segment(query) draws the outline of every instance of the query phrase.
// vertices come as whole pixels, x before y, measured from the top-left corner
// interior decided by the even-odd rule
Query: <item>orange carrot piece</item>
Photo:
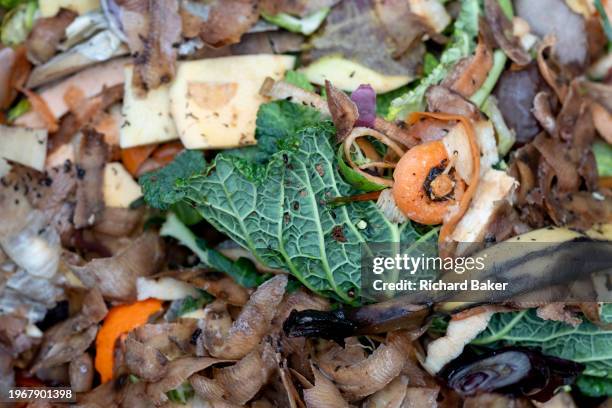
[[[142,325],[146,324],[151,315],[161,310],[162,306],[162,301],[155,299],[147,299],[129,304],[113,307],[108,313],[96,337],[96,346],[95,367],[101,378],[101,382],[104,383],[111,380],[113,376],[113,355],[116,341],[122,335]]]
[[[472,173],[469,185],[462,197],[460,201],[458,210],[451,214],[449,218],[445,220],[439,234],[439,243],[446,243],[447,239],[454,230],[457,224],[461,219],[467,210],[475,193],[479,181],[480,169],[480,154],[479,147],[477,143],[474,129],[469,119],[463,116],[443,113],[415,112],[410,114],[407,120],[408,124],[413,124],[422,117],[426,117],[443,120],[454,120],[458,121],[464,126],[469,141],[473,164],[472,169]]]
[[[452,206],[463,196],[464,184],[461,180],[457,180],[453,189],[454,193],[453,198],[445,201],[434,201],[424,191],[423,187],[431,169],[444,165],[449,159],[444,144],[440,141],[433,141],[414,146],[404,154],[398,163],[393,175],[395,180],[393,187],[393,195],[397,206],[405,216],[416,222],[427,225],[434,225],[441,224]]]
[[[153,152],[157,148],[158,144],[150,144],[152,145],[139,146],[123,149],[121,151],[121,155],[122,161],[126,169],[135,177],[140,167],[144,162]]]

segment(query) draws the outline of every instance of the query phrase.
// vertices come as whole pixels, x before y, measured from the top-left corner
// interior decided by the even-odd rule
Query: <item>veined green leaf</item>
[[[335,149],[331,144],[335,131],[329,120],[324,122],[314,110],[282,101],[261,106],[257,122],[259,139],[256,154],[245,157],[237,157],[233,154],[221,153],[207,170],[185,178],[181,177],[185,172],[173,171],[180,176],[176,181],[163,177],[158,179],[171,185],[145,188],[145,198],[153,205],[159,204],[158,194],[160,190],[170,190],[174,200],[183,200],[194,206],[207,221],[254,255],[258,261],[269,267],[288,271],[306,286],[316,292],[350,303],[356,303],[360,293],[361,273],[360,265],[361,251],[370,244],[400,242],[413,244],[421,239],[435,239],[437,231],[431,230],[422,235],[409,223],[399,226],[389,222],[373,202],[355,202],[339,207],[332,207],[325,204],[330,198],[354,194],[355,190],[342,179],[335,163]],[[210,252],[201,256],[203,262],[211,264]],[[199,254],[197,246],[192,241],[189,247]],[[145,183],[155,183],[155,173]],[[164,227],[161,234],[168,234],[169,229]],[[161,204],[171,204],[167,199]]]

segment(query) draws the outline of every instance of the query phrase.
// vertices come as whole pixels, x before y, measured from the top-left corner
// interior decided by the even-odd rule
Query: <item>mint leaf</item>
[[[181,183],[193,175],[202,173],[206,167],[206,163],[200,151],[190,150],[181,153],[168,165],[154,172],[147,173],[140,177],[139,182],[142,187],[145,201],[152,207],[164,210],[168,209],[170,205],[174,204],[180,201],[184,198],[184,192],[181,187]]]
[[[539,319],[536,314],[535,309],[512,313],[498,313],[493,316],[488,327],[473,343],[476,344],[513,345],[538,348],[545,354],[583,363],[587,366],[584,375],[612,378],[612,330],[599,327],[587,321],[575,327],[565,323]]]

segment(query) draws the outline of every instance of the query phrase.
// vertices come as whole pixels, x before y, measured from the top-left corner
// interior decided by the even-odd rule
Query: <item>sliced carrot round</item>
[[[393,194],[397,206],[408,218],[422,224],[433,225],[442,223],[451,206],[460,199],[464,189],[464,183],[459,181],[455,183],[454,195],[448,199],[436,201],[431,198],[425,188],[426,181],[432,169],[445,166],[449,159],[443,143],[439,141],[434,141],[415,146],[402,156],[394,172]]]

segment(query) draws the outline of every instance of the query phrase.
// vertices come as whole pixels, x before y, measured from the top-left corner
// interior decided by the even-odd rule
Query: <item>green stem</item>
[[[470,344],[481,345],[488,344],[502,339],[512,328],[518,324],[523,317],[528,311],[530,309],[526,309],[517,313],[517,315],[501,330],[497,333],[491,336],[473,340]]]
[[[502,73],[506,63],[507,57],[502,50],[496,49],[493,54],[493,66],[482,86],[469,98],[476,106],[481,107],[492,91]]]

